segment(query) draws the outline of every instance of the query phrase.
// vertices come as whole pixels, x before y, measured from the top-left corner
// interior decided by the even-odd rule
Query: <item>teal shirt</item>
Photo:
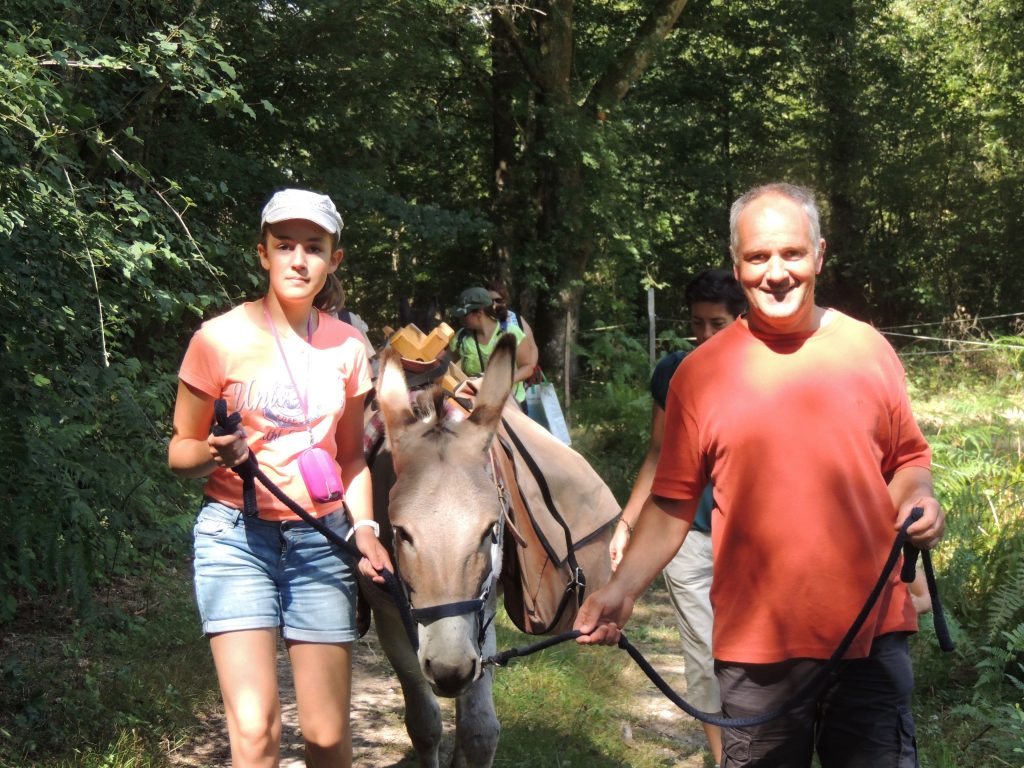
[[[659,361],[652,375],[650,383],[650,391],[655,401],[664,411],[670,382],[676,370],[686,355],[686,351],[678,351],[667,355]],[[700,499],[692,528],[705,533],[711,533],[711,514],[714,504],[712,487],[710,483],[705,487]]]

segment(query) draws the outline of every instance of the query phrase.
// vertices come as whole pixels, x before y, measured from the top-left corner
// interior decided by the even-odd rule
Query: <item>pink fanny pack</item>
[[[301,453],[298,460],[300,473],[311,497],[316,501],[322,503],[336,500],[342,498],[344,494],[344,487],[335,462],[324,449],[317,447],[311,447]]]

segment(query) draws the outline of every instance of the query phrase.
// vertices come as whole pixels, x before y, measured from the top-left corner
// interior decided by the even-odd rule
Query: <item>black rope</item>
[[[860,612],[830,658],[792,697],[775,709],[758,715],[728,719],[720,715],[699,710],[680,697],[657,672],[636,647],[621,632],[618,647],[626,651],[652,682],[673,704],[701,722],[728,728],[743,728],[761,724],[777,718],[795,707],[815,688],[823,684],[836,668],[863,625],[884,588],[902,550],[906,557],[900,577],[906,582],[912,581],[918,553],[922,555],[927,582],[932,601],[936,633],[941,649],[947,653],[954,649],[940,603],[929,551],[920,551],[908,541],[907,529],[923,515],[923,508],[914,508],[900,529],[879,578]],[[528,655],[581,636],[580,630],[573,630],[546,639],[533,645],[506,650],[487,658],[483,663],[505,666],[511,659]]]
[[[901,570],[901,580],[905,583],[912,583],[916,576],[916,566],[919,555],[921,556],[928,590],[931,599],[933,615],[933,623],[940,649],[947,653],[954,650],[955,646],[951,638],[938,593],[931,560],[930,552],[926,550],[922,551],[909,542],[905,542],[903,548],[903,554],[904,558]]]
[[[321,520],[310,514],[282,491],[260,468],[253,452],[249,451],[247,460],[232,468],[243,481],[243,513],[251,518],[258,514],[255,490],[255,479],[259,480],[272,494],[298,516],[344,552],[359,560],[363,555],[352,542],[346,540],[333,531]],[[392,572],[385,567],[377,571],[384,578],[386,590],[397,607],[404,627],[414,651],[418,649],[418,638],[407,597],[402,586]],[[226,401],[218,398],[215,402],[215,423],[212,429],[214,435],[220,436],[236,432],[242,418],[238,412],[228,415]],[[343,500],[344,512],[348,514],[348,507]]]

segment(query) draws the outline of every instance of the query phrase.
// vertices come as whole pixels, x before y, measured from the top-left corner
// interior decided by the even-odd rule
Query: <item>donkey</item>
[[[412,404],[398,356],[387,351],[383,356],[377,394],[388,442],[373,462],[374,507],[384,543],[391,548],[396,571],[410,598],[419,648],[414,651],[397,610],[388,596],[363,580],[363,592],[371,604],[380,642],[400,681],[404,695],[406,727],[422,768],[438,768],[442,725],[437,696],[456,698],[455,746],[452,763],[457,768],[489,768],[493,762],[500,730],[492,698],[493,667],[484,666],[483,659],[495,653],[494,619],[503,550],[507,496],[497,482],[490,451],[510,393],[514,368],[514,340],[505,336],[492,353],[470,416],[458,420],[446,413],[445,397],[439,387],[420,393]],[[608,578],[605,571],[596,580]]]

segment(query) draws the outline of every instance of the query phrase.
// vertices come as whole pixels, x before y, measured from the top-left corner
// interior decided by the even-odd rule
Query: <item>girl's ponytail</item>
[[[313,306],[322,311],[328,314],[335,315],[344,307],[345,297],[344,289],[341,282],[334,273],[329,273],[323,286],[314,299]]]

